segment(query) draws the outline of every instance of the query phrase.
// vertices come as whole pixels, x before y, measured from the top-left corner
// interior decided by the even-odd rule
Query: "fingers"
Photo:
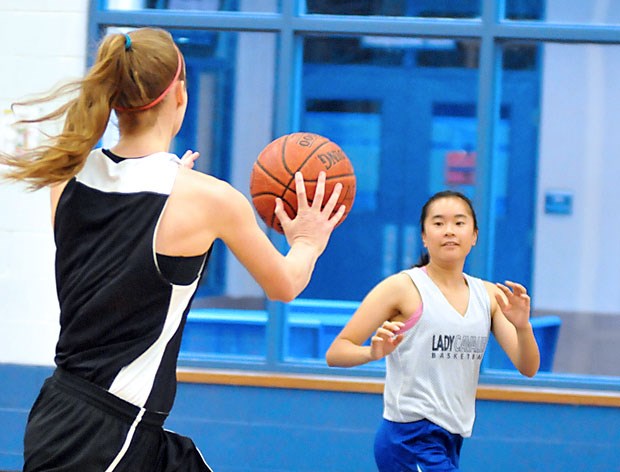
[[[331,215],[337,203],[341,193],[343,187],[341,183],[337,183],[334,188],[330,197],[324,207],[324,211],[328,214]],[[313,206],[316,201],[316,195],[313,204]],[[324,197],[321,195],[321,199]],[[317,189],[318,192],[318,186]]]
[[[312,208],[316,208],[321,209],[325,193],[325,189],[326,173],[322,170],[319,174],[317,181],[315,192],[312,203]]]
[[[183,155],[181,159],[181,165],[186,168],[191,169],[194,167],[194,163],[195,161],[199,156],[199,152],[195,152],[191,150],[187,150]]]
[[[377,330],[375,336],[387,339],[393,338],[397,333],[405,324],[401,322],[397,322],[385,321]]]
[[[346,213],[346,206],[341,205],[336,209],[343,190],[343,183],[335,183],[333,190],[324,205],[327,178],[325,171],[320,171],[315,183],[311,182],[314,194],[309,203],[306,183],[301,172],[296,172],[294,176],[295,188],[297,199],[297,210],[293,219],[289,219],[285,211],[277,204],[276,209],[276,215],[280,221],[287,236],[295,239],[295,232],[315,240],[317,238],[323,250],[331,232],[344,217]],[[287,232],[287,228],[291,229],[292,233]]]
[[[506,286],[498,282],[498,283],[495,284],[501,291],[506,297],[508,297],[512,295],[512,291]]]
[[[519,311],[525,310],[529,316],[530,298],[526,291],[525,287],[519,284],[510,281],[506,281],[506,285],[499,283],[494,284],[500,289],[496,292],[495,297],[501,311],[506,315],[508,315],[516,310]]]
[[[308,208],[308,203],[306,190],[304,181],[303,176],[301,172],[295,172],[295,185],[297,197],[297,205],[298,211],[304,209]],[[320,174],[319,179],[320,181]]]
[[[336,226],[343,217],[345,213],[346,209],[346,205],[341,205],[336,213],[333,214],[329,220],[332,225],[332,228]]]
[[[275,207],[275,208],[274,212],[280,223],[283,227],[287,225],[291,220],[290,218],[284,209],[282,200],[280,198],[276,198]]]
[[[506,285],[500,283],[496,283],[496,285],[505,295],[509,299],[513,296],[529,299],[526,288],[522,285],[511,281],[506,281],[505,283]]]
[[[505,283],[512,288],[514,294],[522,298],[528,297],[527,292],[526,288],[522,285],[521,284],[510,281],[506,281]]]
[[[405,324],[401,322],[395,322],[385,321],[377,330],[371,338],[371,356],[376,360],[384,357],[392,352],[404,339],[404,334],[396,334]]]
[[[334,212],[344,186],[340,183],[336,183],[332,192],[327,202],[323,205],[323,201],[325,197],[326,177],[326,173],[322,170],[318,176],[314,194],[311,205],[308,205],[308,198],[303,175],[300,171],[295,174],[295,181],[298,207],[298,211],[302,209],[311,208],[321,212],[330,216],[330,220],[334,226],[340,221],[346,210],[346,206],[342,205]]]
[[[500,292],[496,292],[495,297],[496,300],[502,312],[505,312],[509,305],[507,298],[506,300],[506,295]]]

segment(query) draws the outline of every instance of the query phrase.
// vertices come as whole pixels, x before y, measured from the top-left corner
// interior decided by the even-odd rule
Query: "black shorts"
[[[201,472],[212,472],[191,440],[162,428],[166,415],[147,411],[139,408],[82,379],[57,369],[52,377],[47,379],[29,415],[24,441],[24,472],[45,471],[70,472],[170,472],[174,471]]]

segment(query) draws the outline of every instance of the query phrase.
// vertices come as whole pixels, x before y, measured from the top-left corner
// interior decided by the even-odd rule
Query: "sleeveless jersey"
[[[156,229],[176,177],[180,162],[178,156],[162,152],[139,158],[114,160],[98,148],[90,153],[82,170],[68,182],[59,200],[55,216],[56,278],[60,310],[60,335],[56,350],[55,363],[61,368],[84,379],[141,408],[166,413],[171,409],[176,391],[176,366],[183,327],[208,255],[203,256],[192,282],[183,285],[172,283],[162,275],[155,251]]]
[[[418,267],[404,272],[409,275],[420,293],[422,301],[422,314],[416,325],[404,334],[403,342],[386,358],[386,377],[384,395],[384,418],[391,421],[404,423],[426,419],[454,434],[470,437],[475,417],[475,400],[481,362],[487,343],[491,325],[489,296],[482,280],[464,274],[469,288],[469,302],[464,316],[457,312],[426,273]]]

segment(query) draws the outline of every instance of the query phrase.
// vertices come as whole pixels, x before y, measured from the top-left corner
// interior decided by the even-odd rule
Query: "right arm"
[[[324,251],[332,231],[344,212],[344,206],[331,216],[342,187],[337,186],[322,210],[325,176],[320,178],[312,205],[308,205],[302,178],[297,175],[298,203],[299,209],[296,218],[290,219],[284,213],[281,202],[277,204],[276,214],[280,219],[290,246],[288,253],[284,256],[277,250],[259,225],[249,200],[240,192],[226,182],[207,175],[181,168],[168,203],[158,234],[157,248],[159,252],[170,255],[194,255],[206,252],[215,239],[221,239],[264,290],[268,298],[287,302],[295,298],[308,284],[317,259]]]
[[[229,210],[217,226],[217,237],[221,238],[224,242],[265,291],[268,298],[287,302],[293,300],[306,287],[309,282],[317,260],[324,250],[332,231],[342,215],[344,209],[340,209],[335,216],[328,220],[339,195],[339,190],[334,192],[324,210],[320,208],[322,198],[317,195],[313,202],[312,207],[308,206],[302,178],[298,174],[296,184],[298,189],[299,209],[296,217],[292,220],[286,216],[279,200],[276,205],[276,215],[280,220],[286,235],[290,248],[285,257],[276,249],[258,224],[250,203],[243,195],[230,187],[228,203]],[[319,184],[316,192],[322,191]]]
[[[398,330],[404,326],[404,322],[417,310],[421,303],[420,295],[407,274],[399,273],[387,278],[375,286],[366,296],[352,317],[330,346],[326,354],[327,365],[341,367],[352,367],[383,358],[393,352],[403,339],[403,334],[395,335]],[[364,346],[363,343],[371,337],[370,346]]]

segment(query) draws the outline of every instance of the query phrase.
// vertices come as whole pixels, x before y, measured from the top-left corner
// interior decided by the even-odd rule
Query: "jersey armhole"
[[[172,256],[156,253],[157,265],[160,274],[165,280],[174,285],[190,285],[199,278],[207,261],[211,251],[210,249],[207,253],[201,255],[185,257],[183,256]]]
[[[422,316],[424,304],[422,294],[414,278],[413,273],[413,269],[402,271],[407,275],[413,286],[413,289],[416,290],[420,299],[420,304],[414,312],[410,314],[404,323],[404,325],[399,331],[395,333],[396,335],[403,334],[408,331],[412,329],[420,320]]]
[[[50,211],[53,211],[52,218],[53,223],[52,230],[55,237],[56,233],[59,218],[58,218],[61,207],[61,203],[67,198],[67,194],[68,188],[72,187],[76,184],[77,180],[75,176],[64,183],[61,191],[56,202],[56,207],[52,210],[50,202]]]

